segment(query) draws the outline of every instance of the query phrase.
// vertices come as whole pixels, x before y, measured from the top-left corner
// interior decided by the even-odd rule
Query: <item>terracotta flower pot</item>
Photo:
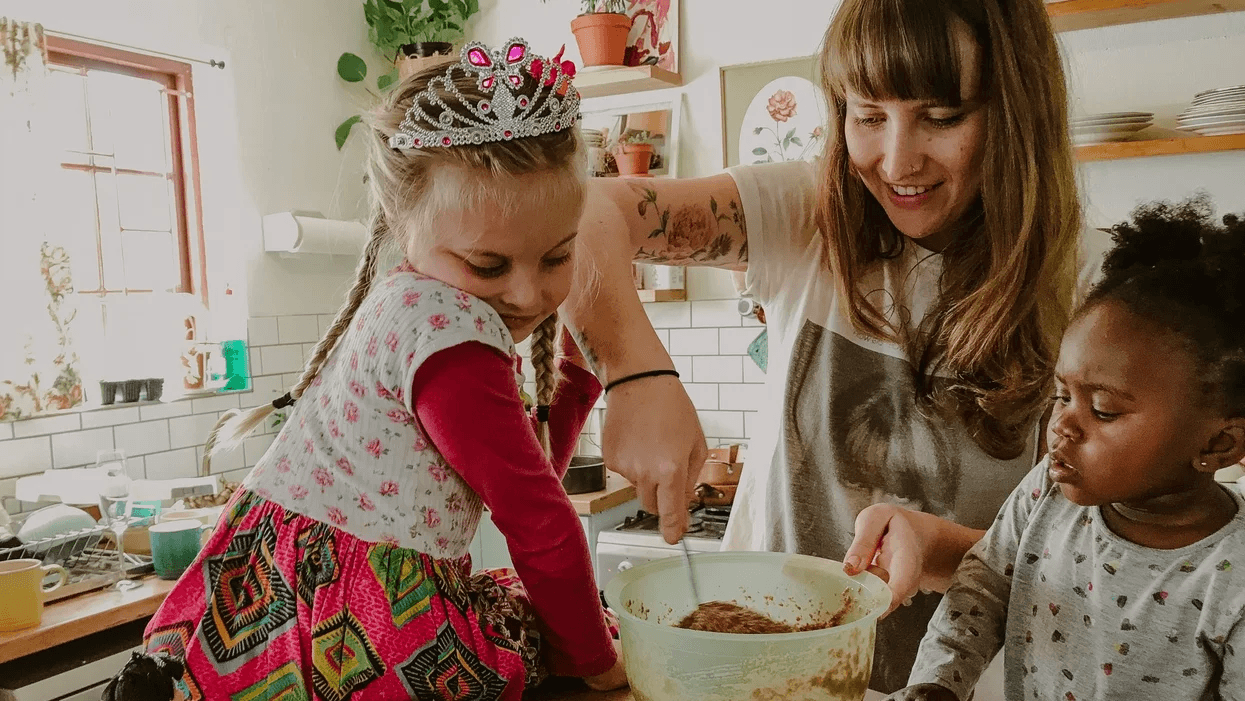
[[[649,144],[625,144],[614,154],[620,175],[626,176],[631,175],[643,175],[649,173],[649,166],[653,152],[653,146]]]
[[[395,64],[399,73],[399,80],[405,80],[409,77],[433,66],[449,63],[454,60],[452,43],[447,42],[423,42],[412,44],[406,44],[402,46],[395,60]]]
[[[624,65],[625,50],[632,21],[627,15],[611,13],[593,13],[579,16],[570,23],[585,66]]]

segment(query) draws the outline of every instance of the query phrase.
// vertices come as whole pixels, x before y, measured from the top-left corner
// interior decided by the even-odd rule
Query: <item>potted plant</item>
[[[614,157],[620,175],[626,176],[647,175],[654,152],[654,139],[647,130],[628,130],[619,137],[616,143],[614,151]]]
[[[623,66],[625,53],[632,20],[626,13],[626,0],[581,0],[582,13],[570,23],[585,66]]]
[[[376,79],[376,88],[383,92],[399,81],[432,65],[453,61],[453,42],[462,38],[464,22],[479,11],[479,0],[364,0],[364,13],[369,29],[369,42],[396,67]],[[356,83],[364,81],[368,74],[367,63],[357,55],[345,51],[339,58],[337,68],[339,76],[347,82]],[[360,115],[353,115],[335,129],[335,140],[338,150],[342,149],[354,124],[362,120]]]

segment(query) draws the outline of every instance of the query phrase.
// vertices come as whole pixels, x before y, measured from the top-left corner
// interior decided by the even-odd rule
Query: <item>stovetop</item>
[[[723,536],[730,513],[730,506],[714,507],[697,506],[689,509],[689,525],[687,536],[715,540],[720,540]],[[640,509],[635,516],[626,517],[623,523],[612,530],[622,533],[655,534],[660,533],[658,516]]]

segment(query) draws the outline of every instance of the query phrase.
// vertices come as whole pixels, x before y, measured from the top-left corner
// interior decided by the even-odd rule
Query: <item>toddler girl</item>
[[[1104,262],[1104,275],[1066,332],[1056,370],[1056,392],[1047,437],[1050,452],[1013,493],[989,531],[964,559],[924,638],[907,688],[891,698],[967,700],[979,676],[1002,646],[1005,650],[1005,687],[1008,700],[1245,699],[1245,617],[1245,500],[1214,481],[1214,472],[1245,457],[1245,222],[1227,216],[1224,227],[1214,225],[1205,199],[1178,205],[1155,204],[1137,210],[1133,221],[1113,228],[1117,245]]]
[[[228,506],[208,544],[146,628],[147,656],[136,657],[115,680],[106,698],[265,699],[516,699],[548,674],[582,677],[598,690],[623,686],[625,678],[593,577],[585,535],[560,480],[600,386],[555,318],[572,282],[576,233],[585,191],[586,164],[577,135],[579,97],[561,66],[534,57],[517,38],[498,50],[468,43],[459,62],[424,72],[398,86],[372,119],[368,181],[375,207],[372,232],[347,301],[290,393],[220,432],[236,441],[275,408],[295,403],[280,434]],[[485,507],[506,539],[517,571],[471,573],[468,549]],[[537,405],[529,416],[523,404],[515,343],[531,337]],[[387,245],[401,249],[405,261],[375,281],[378,261]]]

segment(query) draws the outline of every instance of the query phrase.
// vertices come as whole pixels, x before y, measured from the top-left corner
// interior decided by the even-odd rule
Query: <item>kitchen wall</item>
[[[221,322],[249,335],[257,391],[172,403],[72,413],[0,426],[0,499],[15,512],[23,507],[12,500],[15,476],[93,462],[96,448],[122,447],[130,454],[133,473],[154,477],[196,474],[201,441],[220,411],[270,400],[294,380],[301,362],[338,305],[353,276],[350,260],[283,258],[262,253],[260,216],[293,209],[317,210],[332,218],[362,218],[361,150],[357,137],[339,154],[330,137],[335,126],[365,103],[365,95],[336,78],[335,59],[346,49],[367,57],[374,71],[381,65],[368,48],[359,6],[356,0],[270,0],[260,3],[238,0],[0,0],[0,14],[44,23],[47,28],[179,54],[226,60],[224,72],[196,64],[194,74],[212,299],[217,303],[226,284],[246,295],[248,313]],[[1167,127],[1196,91],[1245,82],[1245,13],[1238,13],[1062,34],[1077,113],[1151,109]],[[743,0],[682,0],[681,65],[685,85],[678,89],[589,100],[586,109],[653,101],[682,93],[684,102],[680,160],[683,175],[710,175],[722,166],[718,66],[813,54],[836,5],[818,0],[771,0],[762,6]],[[682,374],[711,442],[741,440],[752,434],[764,376],[744,352],[760,328],[734,311],[734,290],[726,273],[695,269],[688,274],[689,302],[650,304],[647,311]],[[1104,225],[1125,216],[1136,202],[1157,197],[1178,198],[1203,188],[1225,207],[1245,211],[1245,152],[1089,164],[1081,170],[1091,221]],[[578,58],[568,25],[578,3],[574,0],[487,0],[470,33],[490,43],[524,35],[544,54],[566,42],[569,57]],[[271,437],[271,430],[213,466],[235,480],[256,460]]]

